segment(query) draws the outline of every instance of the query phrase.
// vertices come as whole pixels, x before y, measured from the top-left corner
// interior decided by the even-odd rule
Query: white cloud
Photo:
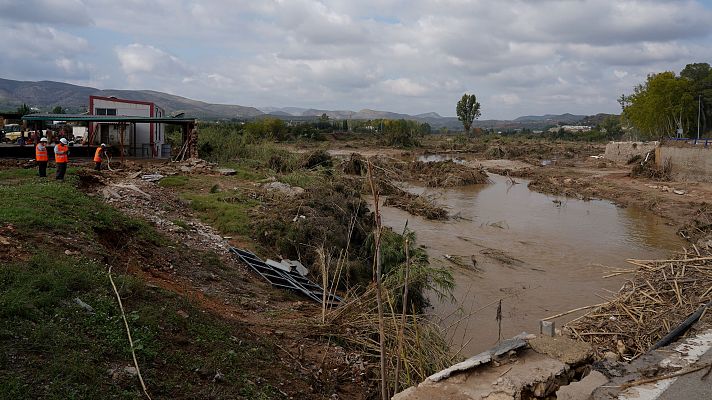
[[[31,0],[32,12],[12,1],[0,0],[0,36],[13,45],[6,48],[0,67],[13,77],[44,79],[51,77],[90,78],[101,70],[105,85],[163,90],[208,101],[256,105],[299,106],[336,109],[380,108],[411,113],[434,111],[453,116],[454,103],[468,89],[482,99],[484,118],[516,117],[521,114],[571,112],[576,113],[619,112],[616,99],[624,90],[628,92],[650,72],[681,69],[685,63],[711,59],[712,12],[699,1],[640,0],[503,0],[496,2],[480,0],[267,0],[259,2],[244,0],[66,0]],[[57,24],[48,25],[49,11],[62,16]]]
[[[423,85],[413,81],[407,78],[400,78],[396,79],[390,79],[383,81],[383,86],[391,93],[396,95],[407,96],[419,96],[423,95],[428,92],[427,87]]]

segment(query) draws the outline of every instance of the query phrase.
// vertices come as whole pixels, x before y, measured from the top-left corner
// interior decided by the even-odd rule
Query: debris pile
[[[457,163],[451,160],[439,162],[425,162],[417,161],[406,164],[406,170],[410,177],[408,180],[415,180],[429,187],[453,187],[474,184],[490,183],[489,179],[486,173],[483,169],[477,169]]]
[[[655,160],[655,152],[648,152],[644,158],[628,160],[634,165],[631,171],[631,176],[635,178],[640,177],[654,179],[660,181],[670,181],[671,179],[672,166],[669,159],[665,160],[664,161],[662,166],[658,166]]]
[[[657,342],[680,324],[701,305],[712,300],[712,257],[695,256],[671,260],[627,260],[637,268],[617,271],[607,276],[615,276],[632,273],[633,275],[613,298],[565,325],[574,337],[592,344],[598,355],[616,358],[630,359],[646,352]]]
[[[439,206],[431,199],[421,195],[413,194],[403,190],[401,190],[396,194],[389,195],[386,199],[384,203],[385,206],[392,206],[406,211],[412,215],[422,216],[430,220],[446,220],[449,218],[448,213],[445,209]]]

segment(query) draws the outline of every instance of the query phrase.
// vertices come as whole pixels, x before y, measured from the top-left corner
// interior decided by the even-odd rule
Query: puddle
[[[505,177],[490,174],[493,184],[451,189],[430,189],[410,187],[413,192],[434,195],[439,203],[464,219],[441,222],[424,220],[392,207],[383,207],[383,223],[401,232],[406,221],[417,234],[419,243],[427,245],[431,261],[451,265],[443,255],[458,255],[470,266],[473,254],[481,273],[457,269],[454,274],[456,281],[455,295],[466,315],[481,310],[470,316],[458,315],[454,304],[431,297],[433,314],[444,319],[443,326],[454,325],[452,341],[454,350],[464,346],[462,355],[468,356],[490,348],[498,339],[496,312],[498,299],[502,299],[502,338],[511,337],[523,331],[538,332],[538,321],[543,318],[578,307],[599,303],[606,290],[617,291],[625,277],[602,279],[610,268],[629,268],[626,258],[650,259],[666,257],[672,251],[681,249],[682,243],[672,227],[665,225],[662,219],[638,208],[619,208],[607,201],[583,201],[550,196],[530,191],[525,180],[518,180],[520,184],[510,185]],[[569,316],[557,321],[557,327],[573,317]]]

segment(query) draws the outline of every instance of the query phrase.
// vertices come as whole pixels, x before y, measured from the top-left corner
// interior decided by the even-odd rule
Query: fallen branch
[[[125,313],[120,296],[117,289],[112,277],[111,272],[111,266],[109,266],[108,274],[112,287],[117,299],[125,326],[135,367],[137,371],[137,375],[141,384],[144,393],[149,400],[151,399],[144,381],[142,377],[135,353],[134,346],[130,330]]]
[[[695,372],[710,366],[712,365],[712,363],[708,363],[703,365],[686,369],[681,370],[677,372],[667,375],[644,379],[624,384],[619,386],[620,390],[624,390],[632,387],[655,382],[662,380],[669,379],[681,376]]]

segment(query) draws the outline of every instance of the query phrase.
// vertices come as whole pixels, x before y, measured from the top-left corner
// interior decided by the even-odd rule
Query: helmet
[[[101,146],[102,147],[106,147],[106,144],[105,143],[101,143],[100,147]]]
[[[61,138],[60,140],[60,144],[61,143],[65,145],[69,144],[68,143],[67,139],[65,138]]]
[[[48,140],[48,139],[44,137],[40,139],[40,142],[47,142]]]

